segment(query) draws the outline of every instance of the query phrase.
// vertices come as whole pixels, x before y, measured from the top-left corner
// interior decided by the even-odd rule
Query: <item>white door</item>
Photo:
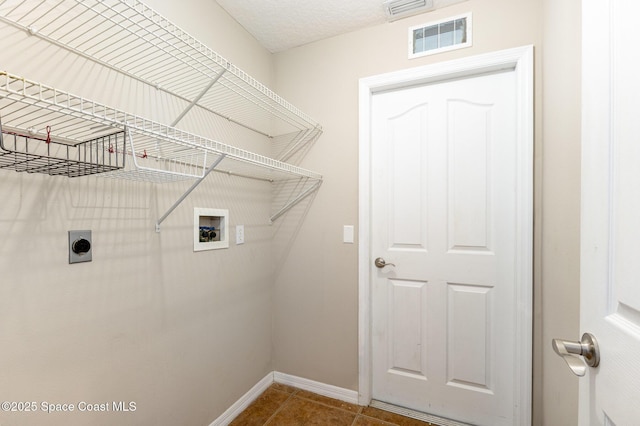
[[[371,257],[384,259],[388,266],[370,264],[372,281],[372,395],[374,399],[447,418],[479,425],[517,425],[521,369],[517,359],[522,355],[518,337],[520,266],[519,245],[531,242],[519,237],[531,213],[521,211],[518,203],[522,197],[532,197],[517,190],[524,171],[518,168],[525,148],[518,145],[517,75],[512,70],[375,93],[371,102]]]
[[[640,419],[640,247],[640,115],[638,101],[640,94],[640,57],[638,53],[640,34],[636,29],[640,6],[635,0],[583,1],[583,87],[581,269],[581,330],[595,335],[600,347],[600,365],[589,369],[580,382],[580,425],[639,425]]]

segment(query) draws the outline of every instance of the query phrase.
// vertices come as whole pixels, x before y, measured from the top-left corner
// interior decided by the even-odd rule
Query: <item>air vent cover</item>
[[[472,15],[470,12],[466,14],[424,24],[415,26],[409,28],[409,49],[408,54],[409,59],[472,46]]]
[[[419,13],[425,12],[434,8],[433,0],[388,0],[383,3],[389,21],[391,21]]]

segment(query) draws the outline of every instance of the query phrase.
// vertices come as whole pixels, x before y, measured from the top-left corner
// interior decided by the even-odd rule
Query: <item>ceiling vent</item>
[[[431,10],[434,7],[433,0],[388,0],[383,3],[389,22],[402,18]]]

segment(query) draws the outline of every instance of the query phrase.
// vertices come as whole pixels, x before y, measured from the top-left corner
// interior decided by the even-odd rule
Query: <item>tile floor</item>
[[[428,423],[370,407],[364,407],[323,396],[282,384],[274,383],[230,424],[234,426],[293,426],[316,425],[357,426],[371,426],[375,425],[394,426],[434,426]]]

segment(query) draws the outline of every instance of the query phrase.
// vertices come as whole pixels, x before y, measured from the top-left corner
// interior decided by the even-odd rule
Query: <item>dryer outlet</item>
[[[69,264],[73,263],[88,262],[92,261],[92,245],[91,230],[74,230],[72,231],[68,231],[69,239]]]

